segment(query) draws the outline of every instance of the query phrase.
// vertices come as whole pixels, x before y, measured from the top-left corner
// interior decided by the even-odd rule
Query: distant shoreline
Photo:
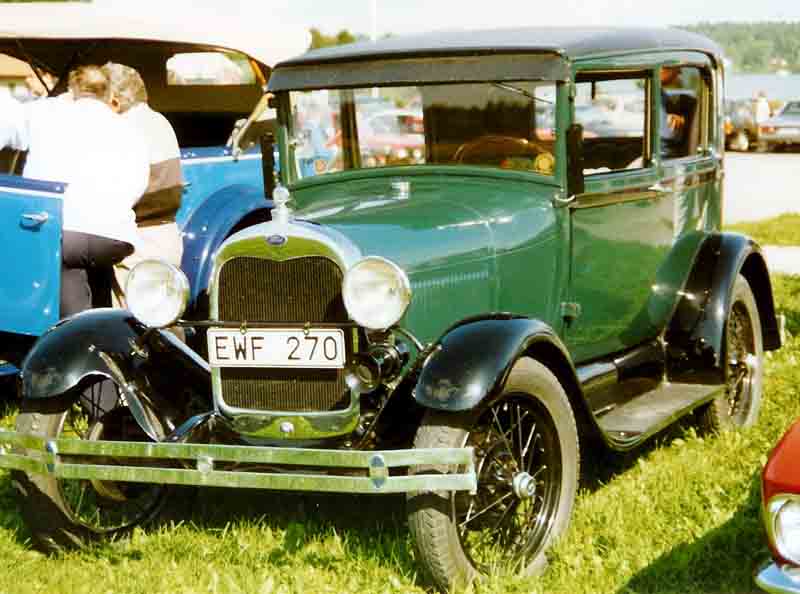
[[[769,99],[774,99],[786,101],[800,99],[800,74],[781,75],[773,73],[764,74],[746,73],[735,73],[726,75],[726,98],[731,99],[747,99],[755,97],[758,93],[763,91]]]

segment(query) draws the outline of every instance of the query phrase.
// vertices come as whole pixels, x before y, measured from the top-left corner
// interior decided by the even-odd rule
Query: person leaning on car
[[[147,187],[149,166],[146,149],[140,135],[110,108],[109,80],[99,66],[82,66],[69,73],[68,93],[27,103],[15,109],[0,109],[0,146],[29,151],[23,173],[24,177],[67,183],[63,198],[62,267],[61,272],[61,318],[91,308],[93,299],[89,274],[99,274],[135,251],[139,243],[133,207]]]
[[[663,66],[660,74],[661,86],[661,154],[662,158],[670,158],[683,156],[686,128],[686,117],[680,114],[668,113],[668,98],[664,88],[672,84],[680,77],[680,68]]]
[[[138,250],[115,267],[115,276],[117,283],[115,290],[115,303],[123,304],[125,283],[131,268],[141,260],[154,258],[163,259],[179,268],[183,251],[181,234],[174,219],[181,204],[183,182],[178,141],[171,125],[165,116],[149,108],[146,87],[140,75],[133,67],[115,63],[107,63],[103,68],[111,83],[111,107],[140,132],[148,149],[149,157],[149,183],[144,194],[134,208],[142,244]]]

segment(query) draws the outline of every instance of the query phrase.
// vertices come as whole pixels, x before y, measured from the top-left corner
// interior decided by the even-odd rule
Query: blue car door
[[[0,332],[6,332],[36,336],[41,334],[59,319],[62,216],[62,200],[65,184],[39,181],[8,175],[0,175],[0,238],[3,249],[3,273],[0,277]]]

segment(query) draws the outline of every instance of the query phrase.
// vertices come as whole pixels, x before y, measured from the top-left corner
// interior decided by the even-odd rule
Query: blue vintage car
[[[201,287],[207,287],[213,251],[237,229],[268,219],[271,202],[265,199],[259,138],[269,132],[272,120],[263,91],[270,73],[270,64],[308,48],[309,34],[298,28],[282,26],[276,33],[249,32],[246,23],[208,23],[196,18],[175,25],[163,20],[148,22],[120,18],[89,5],[48,6],[19,4],[0,6],[0,53],[26,62],[65,81],[67,72],[78,63],[120,62],[138,69],[146,84],[151,107],[167,116],[176,131],[181,149],[185,187],[178,222],[184,233],[183,268],[191,282],[191,300],[201,308],[204,301]],[[59,319],[61,205],[64,183],[21,178],[24,154],[0,150],[0,237],[7,252],[0,288],[0,376],[12,374],[33,341]],[[64,90],[57,85],[51,92]]]

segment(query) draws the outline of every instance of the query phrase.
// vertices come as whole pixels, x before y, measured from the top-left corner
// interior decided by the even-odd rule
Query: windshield
[[[474,83],[424,86],[321,90],[290,93],[291,117],[290,143],[298,177],[302,179],[338,171],[392,166],[435,164],[480,166],[528,171],[551,176],[555,169],[555,84],[538,82]]]

